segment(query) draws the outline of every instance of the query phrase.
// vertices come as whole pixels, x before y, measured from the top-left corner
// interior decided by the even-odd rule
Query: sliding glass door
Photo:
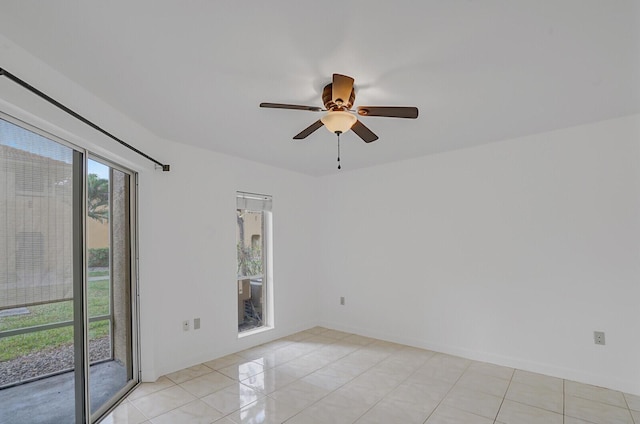
[[[97,418],[112,405],[108,402],[125,389],[134,381],[134,332],[132,315],[134,311],[131,286],[131,206],[132,202],[131,181],[132,176],[104,160],[91,158],[88,162],[87,187],[87,239],[88,251],[87,270],[88,282],[87,286],[89,327],[90,391],[90,411]]]
[[[90,158],[85,151],[20,123],[11,122],[0,118],[0,422],[57,423],[87,423],[95,421],[137,382],[135,315],[135,286],[131,277],[134,273],[132,257],[133,211],[132,174],[106,161]]]
[[[75,379],[64,374],[81,366],[77,343],[78,323],[82,313],[75,308],[76,300],[81,299],[76,279],[81,277],[74,269],[74,244],[78,241],[74,222],[80,217],[74,209],[74,193],[82,182],[75,174],[74,165],[82,166],[82,155],[71,148],[43,137],[6,121],[0,119],[0,365],[0,422],[68,422],[76,413],[76,390]],[[35,402],[36,396],[47,392],[47,402]]]

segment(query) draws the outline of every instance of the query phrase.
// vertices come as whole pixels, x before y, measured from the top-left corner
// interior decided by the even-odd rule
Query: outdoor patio
[[[70,371],[61,374],[6,388],[0,390],[0,423],[20,423],[37,422],[41,424],[58,424],[74,422],[74,373]],[[116,361],[108,361],[90,366],[90,394],[92,411],[110,399],[127,381],[126,369]]]

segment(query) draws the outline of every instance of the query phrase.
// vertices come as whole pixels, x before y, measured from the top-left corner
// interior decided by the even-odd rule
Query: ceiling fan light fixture
[[[328,130],[333,133],[339,132],[340,133],[344,133],[348,131],[355,123],[357,119],[354,115],[349,112],[343,111],[330,111],[322,117],[321,121]]]

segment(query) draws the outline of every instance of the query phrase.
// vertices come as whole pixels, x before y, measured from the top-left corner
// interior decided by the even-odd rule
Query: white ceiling
[[[350,75],[356,79],[356,105],[415,105],[421,112],[417,120],[370,117],[362,121],[381,138],[367,146],[352,131],[342,136],[342,167],[347,170],[552,130],[640,112],[640,2],[636,0],[547,0],[317,1],[287,1],[177,0],[170,1],[0,0],[0,33],[162,138],[193,145],[308,174],[321,175],[336,173],[336,137],[322,128],[301,142],[291,138],[320,117],[319,113],[258,108],[262,101],[322,106],[319,94],[334,72]]]

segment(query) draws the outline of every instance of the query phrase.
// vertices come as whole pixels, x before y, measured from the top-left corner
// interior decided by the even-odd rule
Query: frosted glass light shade
[[[344,111],[330,111],[322,117],[321,121],[328,130],[333,133],[338,132],[344,133],[348,131],[358,119],[352,114],[348,112]]]

